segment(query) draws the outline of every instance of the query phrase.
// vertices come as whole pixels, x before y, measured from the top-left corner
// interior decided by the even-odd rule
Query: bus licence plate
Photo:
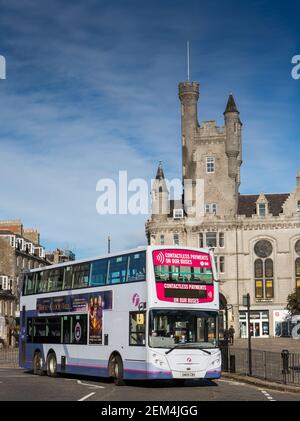
[[[195,374],[197,373],[193,372],[182,372],[181,375],[181,377],[195,377]]]

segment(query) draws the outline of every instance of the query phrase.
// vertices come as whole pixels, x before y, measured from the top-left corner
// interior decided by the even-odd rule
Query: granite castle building
[[[297,176],[294,192],[276,194],[258,193],[254,195],[244,195],[240,193],[240,170],[242,163],[242,122],[233,95],[230,95],[224,112],[224,127],[218,127],[215,121],[198,122],[197,109],[199,94],[199,84],[195,82],[179,83],[179,96],[181,107],[182,181],[191,180],[192,186],[199,179],[204,180],[204,217],[198,218],[194,211],[197,198],[195,193],[188,207],[184,202],[184,192],[182,200],[170,200],[169,194],[162,165],[159,165],[152,191],[152,215],[145,225],[149,244],[181,245],[199,247],[213,247],[215,251],[221,289],[221,305],[227,315],[227,323],[234,325],[237,336],[247,337],[247,328],[246,309],[243,305],[243,296],[249,292],[251,297],[251,329],[253,336],[260,337],[280,336],[287,334],[287,297],[296,287],[300,287],[300,171]]]

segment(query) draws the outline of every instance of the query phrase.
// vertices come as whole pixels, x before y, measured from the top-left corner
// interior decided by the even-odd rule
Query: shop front
[[[260,338],[265,337],[269,337],[270,334],[269,329],[269,311],[265,310],[259,311],[250,311],[250,332],[251,336],[255,338],[260,337]],[[240,338],[248,338],[248,319],[246,311],[239,311],[240,334]]]

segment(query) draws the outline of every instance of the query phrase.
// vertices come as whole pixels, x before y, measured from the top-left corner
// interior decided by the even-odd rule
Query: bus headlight
[[[212,365],[215,366],[220,366],[221,361],[220,360],[218,357],[217,359],[212,362]]]
[[[153,355],[152,353],[153,360],[155,365],[162,368],[168,368],[168,364],[166,358],[163,356],[159,354],[154,353]]]

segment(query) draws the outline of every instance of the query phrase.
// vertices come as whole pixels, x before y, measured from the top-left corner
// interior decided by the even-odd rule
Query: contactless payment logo
[[[78,342],[80,341],[82,334],[82,330],[81,326],[79,322],[77,322],[75,326],[74,331],[75,340]]]
[[[140,298],[139,294],[135,293],[132,298],[132,303],[134,306],[138,306],[140,302]]]

